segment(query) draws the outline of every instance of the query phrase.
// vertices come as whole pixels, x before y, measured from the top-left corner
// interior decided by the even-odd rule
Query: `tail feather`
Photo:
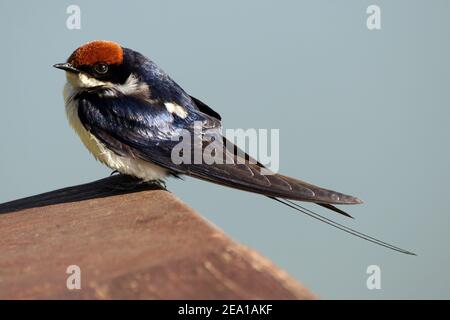
[[[354,217],[349,214],[341,209],[338,208],[330,204],[322,203],[317,203],[318,205],[333,211],[343,215],[350,218],[354,219]]]
[[[284,199],[280,199],[275,197],[268,197],[287,206],[293,209],[309,216],[315,219],[325,223],[333,227],[343,231],[347,233],[378,245],[395,251],[409,255],[417,255],[412,252],[398,247],[357,231],[318,214],[292,201]]]

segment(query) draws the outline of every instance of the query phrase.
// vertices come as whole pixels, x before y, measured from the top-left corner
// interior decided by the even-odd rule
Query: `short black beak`
[[[71,65],[70,63],[60,63],[58,64],[53,65],[53,67],[66,71],[70,72],[74,72],[77,73],[81,71]]]

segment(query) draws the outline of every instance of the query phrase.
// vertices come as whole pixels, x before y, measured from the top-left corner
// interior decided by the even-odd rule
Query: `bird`
[[[66,78],[63,93],[67,118],[84,145],[96,159],[115,171],[131,176],[144,183],[163,182],[169,177],[189,176],[228,187],[263,195],[346,232],[396,251],[408,254],[413,253],[364,234],[338,223],[300,205],[298,201],[313,203],[352,219],[352,215],[335,206],[364,203],[356,197],[324,188],[287,176],[273,172],[221,135],[222,121],[220,114],[200,100],[190,95],[184,90],[152,60],[137,51],[124,47],[113,41],[95,40],[78,47],[64,63],[58,63],[53,66],[66,72]],[[186,134],[190,134],[189,145],[177,154],[188,160],[200,155],[200,159],[205,156],[207,147],[213,145],[214,152],[208,154],[215,159],[218,154],[228,161],[183,161],[174,161],[174,150]]]

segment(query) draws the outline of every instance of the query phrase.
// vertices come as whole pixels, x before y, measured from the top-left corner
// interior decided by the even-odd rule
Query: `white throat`
[[[96,79],[82,72],[78,73],[68,72],[66,72],[66,77],[68,82],[75,88],[80,88],[78,89],[87,88],[91,88],[95,87],[106,86],[108,83]]]
[[[116,96],[119,94],[133,96],[137,96],[143,99],[150,99],[150,89],[148,85],[144,82],[140,82],[138,78],[132,73],[123,84],[116,84],[111,82],[98,80],[82,72],[75,74],[77,73],[66,72],[67,81],[71,84],[74,89],[81,91],[84,89],[96,88],[96,87],[104,89],[101,94],[111,97]]]

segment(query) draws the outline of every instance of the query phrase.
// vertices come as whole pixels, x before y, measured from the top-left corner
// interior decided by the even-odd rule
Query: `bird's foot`
[[[138,188],[142,183],[142,182],[137,180],[135,181],[129,181],[112,184],[108,186],[108,190],[109,189],[114,192],[125,192],[134,190]]]
[[[141,180],[129,175],[123,174],[116,170],[114,170],[110,175],[110,177],[114,175],[114,177],[107,180],[109,181],[109,182],[107,186],[108,189],[114,192],[128,192],[138,188],[142,183],[142,180]]]
[[[111,172],[110,176],[112,176],[116,174],[120,174],[121,173],[117,170],[115,170]]]
[[[153,185],[159,189],[162,189],[167,191],[167,188],[165,180],[159,179],[161,180],[155,180],[147,182],[147,184]]]
[[[107,188],[114,192],[129,192],[135,190],[143,190],[154,189],[167,190],[166,184],[164,180],[144,181],[131,176],[123,175],[122,181],[118,181],[109,185]]]

